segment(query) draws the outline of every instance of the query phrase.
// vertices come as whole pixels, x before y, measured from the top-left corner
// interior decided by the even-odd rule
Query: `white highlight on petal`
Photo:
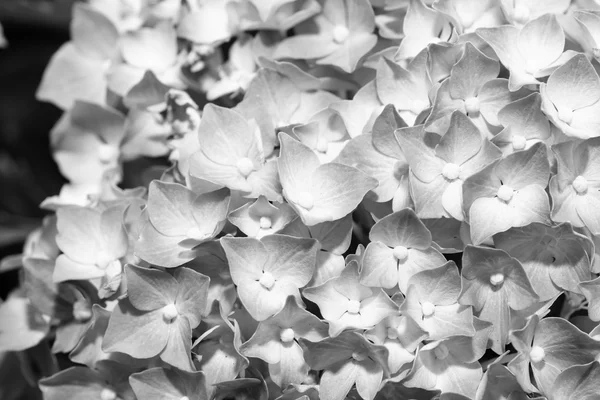
[[[421,304],[421,310],[424,317],[429,317],[435,314],[435,305],[430,302],[425,302]]]
[[[336,25],[333,30],[333,38],[336,43],[340,44],[346,41],[350,33],[347,27],[346,27],[342,25]]]
[[[237,161],[237,162],[236,166],[241,175],[245,177],[249,176],[254,169],[254,166],[252,162],[249,158],[244,157]]]
[[[475,114],[479,112],[480,110],[480,102],[478,98],[476,97],[469,97],[465,99],[465,108],[468,114]]]
[[[561,109],[559,110],[558,111],[558,118],[562,121],[567,124],[571,123],[573,119],[573,110],[569,109]]]
[[[298,195],[296,203],[301,207],[307,210],[311,210],[314,206],[314,200],[313,195],[307,192],[302,192]]]
[[[530,358],[533,363],[538,363],[544,360],[545,356],[545,352],[543,348],[539,346],[533,346],[529,354]]]
[[[504,283],[505,278],[504,274],[500,273],[497,273],[490,276],[490,284],[492,284],[494,286],[498,286]]]
[[[360,311],[361,304],[359,301],[353,300],[349,300],[347,307],[347,312],[350,314],[358,314]]]
[[[204,240],[207,236],[201,232],[199,228],[195,226],[187,230],[186,235],[187,238],[191,239],[200,240]]]
[[[396,259],[401,262],[406,260],[408,257],[408,249],[404,246],[397,246],[393,248],[393,254]]]
[[[285,328],[280,331],[280,338],[282,342],[287,343],[288,343],[293,341],[295,337],[295,333],[293,329],[291,328]]]
[[[497,197],[501,200],[505,202],[509,202],[512,198],[514,194],[514,190],[508,186],[506,185],[501,185],[497,193]]]
[[[529,8],[522,4],[517,4],[513,10],[512,14],[513,18],[516,22],[520,24],[524,24],[529,21],[530,16],[530,12]]]
[[[260,279],[259,282],[265,289],[270,290],[274,286],[275,280],[275,279],[271,273],[267,271],[263,271],[263,274]]]
[[[434,353],[437,359],[442,360],[446,359],[448,357],[449,353],[447,346],[442,343],[443,344],[439,344],[434,350]]]
[[[114,390],[108,388],[104,388],[101,392],[100,397],[101,400],[115,400],[117,397],[117,395]]]
[[[520,135],[514,135],[512,138],[512,144],[513,150],[517,151],[525,149],[526,145],[526,138]]]
[[[586,193],[587,193],[588,187],[588,183],[587,179],[582,176],[577,176],[573,182],[572,185],[577,194],[582,195]]]
[[[461,169],[459,165],[452,163],[446,163],[443,168],[442,171],[442,175],[447,179],[451,181],[455,180],[459,177],[460,171]]]
[[[271,218],[262,216],[259,221],[260,227],[262,229],[267,229],[271,228],[272,224],[272,222]]]
[[[329,145],[329,143],[326,138],[320,137],[319,136],[316,147],[317,151],[321,152],[322,153],[326,153],[328,149]]]
[[[178,317],[179,313],[175,305],[176,304],[170,304],[166,306],[164,306],[162,311],[163,319],[167,322],[171,322],[176,318]]]

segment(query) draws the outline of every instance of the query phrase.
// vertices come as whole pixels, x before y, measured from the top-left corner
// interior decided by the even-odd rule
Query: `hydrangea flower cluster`
[[[29,238],[20,257],[21,284],[0,307],[0,351],[15,351],[41,366],[27,371],[47,399],[301,400],[386,399],[599,399],[600,387],[600,151],[600,7],[595,1],[461,0],[92,0],[74,5],[70,40],[52,57],[36,95],[65,111],[50,135],[54,158],[67,181],[60,193],[41,204],[51,214]],[[127,185],[128,170],[134,169],[139,186]]]

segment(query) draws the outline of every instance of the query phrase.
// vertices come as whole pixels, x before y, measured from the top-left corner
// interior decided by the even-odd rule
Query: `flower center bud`
[[[567,124],[571,123],[573,119],[573,110],[569,109],[561,109],[559,110],[558,111],[558,118],[562,121]]]
[[[442,343],[443,344],[439,344],[434,350],[434,353],[437,359],[442,360],[443,360],[448,357],[449,353],[447,346]]]
[[[393,167],[393,175],[398,179],[402,178],[402,177],[408,173],[409,169],[409,167],[407,163],[402,161],[396,161]]]
[[[291,328],[285,328],[287,329],[282,329],[280,333],[280,338],[282,342],[287,343],[291,342],[293,341],[295,337],[295,333],[293,329]]]
[[[348,303],[347,308],[347,312],[354,315],[359,313],[360,311],[361,303],[358,301],[354,300],[350,300]]]
[[[325,138],[320,137],[317,142],[317,148],[316,146],[317,151],[321,152],[322,153],[326,153],[328,149],[329,143]]]
[[[271,228],[272,224],[271,218],[267,217],[261,217],[259,221],[260,227],[262,229],[267,229]]]
[[[245,177],[248,177],[254,169],[254,165],[250,159],[245,157],[237,161],[237,162],[236,166],[240,174]]]
[[[425,317],[429,317],[435,314],[435,305],[430,302],[425,302],[421,304],[421,308],[423,316]]]
[[[167,322],[171,322],[178,317],[179,313],[175,305],[176,304],[170,304],[166,306],[164,306],[162,311],[163,319]]]
[[[401,262],[405,261],[407,259],[408,255],[408,249],[404,246],[395,246],[393,250],[393,254],[396,259]]]
[[[452,181],[458,178],[460,173],[460,166],[456,164],[452,163],[446,163],[443,168],[442,171],[442,175],[447,179]]]
[[[517,22],[521,24],[524,24],[528,21],[530,17],[530,12],[529,8],[522,4],[518,4],[520,5],[516,5],[513,11],[513,19]]]
[[[361,362],[363,361],[367,358],[367,354],[363,351],[359,352],[353,352],[352,354],[352,358],[356,361]]]
[[[545,356],[545,352],[543,348],[539,346],[533,346],[529,354],[530,358],[533,363],[538,363],[544,360]]]
[[[505,277],[504,274],[500,273],[497,273],[490,276],[490,281],[491,285],[496,286],[497,286],[501,285],[504,281]]]
[[[508,186],[504,185],[501,185],[497,193],[497,197],[501,200],[505,202],[509,202],[512,198],[514,193],[514,190]]]
[[[586,193],[588,189],[588,184],[587,179],[582,176],[577,176],[573,182],[572,185],[577,194],[582,195]]]
[[[342,25],[336,25],[333,30],[333,37],[334,41],[338,44],[340,44],[346,41],[348,37],[350,32],[349,32],[348,28]]]
[[[115,400],[117,397],[117,395],[114,390],[108,388],[104,388],[101,392],[100,397],[101,400]]]
[[[512,144],[513,150],[517,151],[525,149],[526,145],[526,138],[520,135],[514,135],[512,138]]]
[[[271,290],[274,285],[275,281],[275,279],[271,273],[267,271],[263,271],[263,274],[260,279],[259,282],[265,289],[270,290]]]
[[[311,210],[313,208],[314,204],[314,199],[312,195],[310,193],[306,192],[301,192],[298,196],[297,200],[297,204],[301,207],[307,210]]]
[[[467,113],[470,114],[475,114],[479,112],[480,110],[480,102],[478,98],[476,97],[469,97],[465,99],[465,108]]]
[[[92,317],[92,312],[85,301],[78,301],[73,304],[73,306],[72,315],[76,321],[84,322],[88,320]]]
[[[116,162],[118,158],[119,154],[119,149],[109,144],[103,143],[98,148],[98,156],[100,161],[105,164],[111,164]]]
[[[387,332],[387,338],[394,340],[398,338],[398,331],[392,327],[388,327]]]

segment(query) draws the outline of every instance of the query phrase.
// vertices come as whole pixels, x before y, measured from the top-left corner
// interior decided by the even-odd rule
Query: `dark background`
[[[24,239],[31,230],[40,225],[45,212],[38,205],[47,197],[59,193],[63,180],[52,158],[49,146],[49,133],[62,112],[53,105],[35,100],[35,92],[50,58],[60,45],[69,40],[68,22],[70,15],[70,0],[43,1],[0,0],[0,21],[9,44],[7,48],[0,49],[0,258],[21,252]],[[0,295],[3,299],[17,285],[18,271],[10,271],[0,275]]]

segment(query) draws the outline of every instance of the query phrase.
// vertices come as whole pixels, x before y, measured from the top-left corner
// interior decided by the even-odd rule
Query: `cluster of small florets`
[[[52,212],[42,227],[30,236],[22,255],[22,284],[0,308],[0,344],[0,351],[48,348],[48,358],[61,352],[72,365],[38,382],[46,399],[316,400],[433,398],[493,400],[530,398],[589,399],[600,393],[600,255],[600,132],[600,5],[593,1],[463,0],[95,0],[74,5],[71,40],[52,57],[37,95],[65,110],[51,134],[54,157],[68,184],[41,205]]]

